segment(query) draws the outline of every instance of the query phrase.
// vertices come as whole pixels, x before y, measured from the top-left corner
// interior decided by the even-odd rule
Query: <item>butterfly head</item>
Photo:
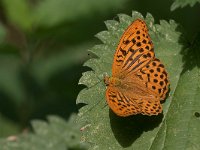
[[[121,84],[121,82],[118,78],[106,76],[104,76],[104,82],[106,86],[117,86]]]
[[[107,75],[105,75],[104,78],[104,82],[107,87],[110,83],[110,77]]]

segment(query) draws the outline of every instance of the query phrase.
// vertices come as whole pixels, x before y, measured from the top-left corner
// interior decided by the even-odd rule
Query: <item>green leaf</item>
[[[58,72],[63,69],[69,68],[72,66],[78,64],[76,63],[81,63],[85,61],[87,57],[87,52],[84,50],[88,48],[93,44],[92,43],[86,42],[82,44],[77,45],[79,46],[68,47],[64,48],[61,52],[55,54],[51,57],[39,59],[33,63],[32,68],[32,72],[36,78],[41,82],[39,83],[45,83],[57,72]],[[71,57],[72,56],[74,57]]]
[[[32,13],[29,5],[28,4],[27,0],[17,0],[13,1],[9,0],[4,0],[2,1],[7,14],[10,21],[12,21],[12,23],[17,25],[23,29],[26,30],[30,30],[30,29],[32,25]]]
[[[80,143],[80,127],[74,123],[75,116],[72,116],[70,120],[67,122],[60,118],[55,116],[49,116],[48,119],[49,123],[47,123],[43,121],[36,120],[32,122],[33,129],[35,133],[34,134],[26,133],[23,134],[19,136],[8,137],[7,139],[2,139],[0,140],[1,150],[29,150],[27,149],[36,150],[61,150],[74,149],[78,149],[83,150],[87,148],[87,145],[83,143]]]
[[[182,8],[188,5],[190,5],[192,7],[197,3],[199,2],[200,4],[200,0],[174,0],[174,3],[172,4],[170,9],[172,10],[170,11],[173,11],[178,8],[181,7]]]
[[[72,21],[78,18],[91,15],[91,14],[99,12],[101,13],[105,13],[107,11],[111,8],[117,8],[121,7],[124,3],[124,1],[122,0],[114,0],[116,1],[108,0],[103,0],[99,1],[87,0],[82,1],[78,0],[72,0],[74,1],[68,0],[44,0],[40,2],[38,6],[34,12],[35,23],[44,26],[54,26],[65,21]]]
[[[85,103],[86,105],[80,109],[77,121],[78,123],[83,124],[83,138],[85,142],[90,143],[90,149],[119,149],[156,150],[164,149],[169,150],[175,149],[178,150],[189,149],[190,143],[195,143],[192,147],[198,149],[200,141],[198,132],[199,128],[197,124],[200,120],[194,116],[195,111],[197,117],[199,113],[197,109],[200,107],[200,101],[197,100],[199,95],[199,72],[197,67],[191,68],[191,71],[184,71],[185,65],[192,67],[184,62],[183,52],[185,49],[182,36],[176,23],[172,20],[169,21],[161,20],[159,25],[154,23],[154,18],[148,13],[145,20],[149,28],[149,33],[154,44],[156,57],[160,59],[165,66],[170,78],[170,92],[163,106],[163,115],[153,116],[152,117],[139,115],[125,118],[118,117],[110,110],[106,103],[105,94],[106,87],[103,81],[104,75],[107,74],[111,77],[111,70],[113,58],[117,45],[123,32],[132,21],[138,18],[144,18],[139,12],[133,12],[132,17],[123,14],[119,15],[119,22],[115,21],[106,21],[106,25],[109,31],[104,31],[97,35],[98,38],[102,40],[103,44],[94,47],[90,51],[97,55],[99,57],[88,60],[85,65],[92,68],[93,71],[85,72],[79,82],[88,86],[80,92],[77,99],[77,103]],[[196,50],[197,56],[199,56],[199,51]]]
[[[1,139],[3,137],[5,137],[11,134],[15,134],[19,132],[19,128],[16,123],[13,122],[7,119],[0,113],[0,135]]]
[[[20,81],[19,78],[21,66],[21,61],[18,56],[6,54],[1,54],[0,57],[0,88],[2,89],[1,94],[4,93],[7,98],[2,98],[1,101],[1,106],[5,101],[5,104],[9,104],[9,102],[4,99],[10,99],[15,100],[15,102],[16,106],[20,104],[23,101],[25,93],[24,94],[23,86]],[[9,49],[4,49],[7,50]],[[8,105],[7,106],[8,108]]]
[[[189,149],[196,150],[200,149],[200,133],[199,135],[200,128],[199,123],[200,125],[200,103],[199,99],[200,95],[200,68],[199,70],[200,64],[200,34],[198,34],[193,43],[189,48],[183,50],[182,53],[184,53],[183,61],[184,63],[184,69],[181,74],[181,78],[180,78],[175,91],[173,101],[170,108],[165,121],[166,129],[165,127],[166,134],[166,138],[164,144],[164,149],[180,149],[187,150]]]
[[[6,31],[3,25],[1,23],[0,25],[0,43],[1,45],[4,41],[6,33]]]

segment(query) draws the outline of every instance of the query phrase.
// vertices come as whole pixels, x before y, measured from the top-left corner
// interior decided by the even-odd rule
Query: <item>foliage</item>
[[[200,0],[175,0],[173,4],[171,5],[171,9],[172,11],[180,7],[182,8],[186,6],[186,5],[190,5],[192,7],[197,3],[199,2],[200,4]]]
[[[71,116],[70,120],[67,122],[64,120],[58,117],[54,116],[49,116],[48,119],[49,124],[44,121],[42,121],[36,120],[32,121],[32,124],[34,132],[33,134],[29,133],[25,133],[19,136],[15,136],[9,137],[5,139],[0,140],[1,150],[27,150],[31,148],[31,150],[55,150],[53,149],[65,150],[69,149],[84,150],[87,148],[87,145],[80,143],[80,136],[79,127],[78,125],[74,125],[74,117],[76,116]]]
[[[90,30],[83,30],[83,28],[89,27],[89,20],[93,20],[94,23],[101,23],[107,15],[113,13],[110,8],[119,8],[123,6],[124,1],[118,0],[114,3],[107,1],[102,1],[96,2],[88,0],[78,5],[79,1],[73,1],[76,8],[69,6],[72,5],[71,1],[66,1],[60,0],[56,1],[52,0],[43,0],[39,1],[31,0],[4,0],[0,2],[0,18],[1,22],[0,27],[0,112],[6,123],[0,123],[2,130],[6,124],[14,124],[13,130],[8,130],[3,132],[0,137],[6,136],[20,131],[19,129],[27,127],[33,118],[44,118],[49,114],[56,114],[68,119],[71,113],[77,113],[78,110],[75,101],[78,93],[82,87],[76,85],[82,73],[87,68],[82,68],[82,64],[87,58],[87,54],[86,50],[94,43],[93,35],[102,27],[91,27]],[[98,12],[99,17],[93,16],[94,12]],[[107,3],[106,7],[103,6]]]

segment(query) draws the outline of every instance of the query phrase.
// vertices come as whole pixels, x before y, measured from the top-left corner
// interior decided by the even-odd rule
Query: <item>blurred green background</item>
[[[82,73],[90,69],[82,66],[85,60],[89,59],[87,50],[100,42],[93,36],[102,30],[106,30],[104,23],[105,20],[117,19],[117,14],[124,13],[131,15],[132,9],[140,12],[145,16],[148,11],[154,16],[156,24],[161,19],[168,20],[173,19],[185,29],[186,36],[191,42],[198,31],[199,33],[200,21],[199,17],[200,11],[200,6],[198,3],[192,8],[188,6],[171,12],[170,7],[174,1],[168,0],[163,1],[159,0],[103,0],[99,1],[91,0],[1,0],[0,3],[0,94],[0,137],[4,137],[18,133],[29,127],[31,119],[45,119],[47,115],[52,114],[58,115],[66,119],[73,113],[77,113],[81,105],[76,105],[76,98],[79,92],[85,86],[78,85],[78,81]]]

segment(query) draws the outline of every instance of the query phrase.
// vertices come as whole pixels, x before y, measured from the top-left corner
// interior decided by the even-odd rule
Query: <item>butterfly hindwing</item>
[[[106,96],[107,102],[110,107],[113,111],[114,112],[119,116],[123,116],[124,117],[137,114],[141,112],[141,110],[137,102],[132,100],[123,93],[121,92],[116,88],[112,87],[113,88],[108,87],[106,91]]]
[[[141,106],[140,104],[141,110],[141,114],[145,115],[149,115],[149,116],[153,115],[157,115],[162,112],[162,106],[159,99],[153,99],[149,100],[145,99],[140,100],[142,101]]]
[[[106,92],[106,96],[108,104],[113,111],[114,112],[119,116],[125,117],[127,116],[139,114],[147,115],[151,116],[152,115],[157,115],[162,112],[162,107],[159,100],[154,97],[145,97],[137,98],[140,96],[136,95],[133,95],[130,97],[129,91],[125,92],[122,93],[121,91],[116,88],[108,88]]]

